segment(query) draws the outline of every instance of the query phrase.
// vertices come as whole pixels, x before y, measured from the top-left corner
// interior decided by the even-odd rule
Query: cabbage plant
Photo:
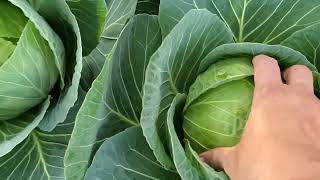
[[[83,60],[82,56],[85,56],[97,46],[104,25],[107,7],[104,0],[90,1],[83,0],[73,1],[57,0],[53,1],[33,0],[5,0],[0,2],[1,11],[0,18],[0,34],[1,44],[0,48],[1,70],[1,92],[0,107],[1,111],[0,134],[0,173],[1,179],[64,179],[64,154],[73,128],[75,116],[84,98],[85,92],[79,85]],[[90,28],[88,23],[90,21]]]
[[[281,0],[192,0],[160,0],[159,15],[136,15],[126,24],[110,54],[107,58],[101,72],[94,81],[77,116],[74,130],[72,134],[66,157],[70,163],[66,170],[78,170],[75,179],[202,179],[229,179],[223,171],[217,171],[200,161],[198,153],[215,147],[232,146],[239,142],[250,108],[254,89],[252,59],[256,55],[263,54],[276,58],[282,70],[294,65],[299,64],[307,66],[314,74],[315,94],[319,94],[319,55],[320,7],[318,1]]]
[[[159,1],[130,0],[56,0],[52,1],[40,0],[1,0],[0,5],[0,18],[0,97],[0,179],[76,179],[77,170],[72,169],[73,164],[69,165],[72,158],[64,157],[74,125],[74,121],[78,111],[92,82],[100,72],[106,58],[110,55],[114,45],[127,22],[133,15],[144,13],[154,14],[158,13]]]
[[[161,1],[160,12],[160,22],[165,38],[160,47],[152,56],[146,72],[146,77],[144,85],[143,108],[141,118],[142,128],[145,136],[158,161],[167,168],[176,168],[182,179],[227,179],[226,175],[222,172],[218,172],[200,162],[196,152],[222,146],[232,146],[238,142],[248,114],[250,110],[253,89],[251,60],[255,55],[265,54],[277,59],[282,70],[296,64],[305,65],[314,72],[315,80],[315,93],[319,91],[318,81],[319,79],[317,58],[319,39],[316,34],[319,30],[319,4],[315,1],[302,2],[298,1],[245,1],[193,1],[192,5],[178,1]],[[208,10],[198,10],[204,7]],[[181,13],[176,13],[178,8]]]
[[[82,64],[81,56],[82,50],[78,25],[65,1],[55,1],[55,7],[46,12],[48,16],[40,12],[40,1],[12,0],[1,0],[0,5],[0,79],[0,172],[1,179],[49,179],[63,177],[63,159],[60,158],[64,153],[68,141],[68,137],[72,130],[72,119],[68,116],[78,97],[78,89]],[[54,23],[49,16],[54,14],[55,19]],[[59,13],[54,12],[59,8]]]

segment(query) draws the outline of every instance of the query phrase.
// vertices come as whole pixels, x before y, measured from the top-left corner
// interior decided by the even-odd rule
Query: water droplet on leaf
[[[217,77],[218,79],[222,79],[223,80],[228,78],[229,74],[224,70],[219,70],[217,73]]]

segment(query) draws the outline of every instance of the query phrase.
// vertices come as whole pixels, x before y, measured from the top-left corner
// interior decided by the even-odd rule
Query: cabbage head
[[[8,1],[0,1],[1,12],[0,21],[1,25],[0,34],[1,51],[0,68],[0,81],[1,85],[0,94],[0,121],[9,120],[13,121],[21,115],[49,98],[49,93],[57,83],[60,88],[64,88],[65,59],[64,45],[58,36],[40,16],[34,12],[29,14],[30,18],[25,15],[22,9]],[[24,3],[20,3],[22,8],[32,8]]]
[[[194,83],[190,88],[185,107],[183,127],[184,133],[184,137],[188,139],[191,145],[197,152],[201,152],[207,150],[218,147],[232,146],[238,143],[247,120],[250,110],[254,87],[253,78],[253,71],[250,59],[246,58],[232,58],[220,61],[212,65],[204,72],[198,76]]]
[[[63,157],[73,126],[73,120],[70,113],[78,97],[78,90],[82,66],[82,50],[80,34],[78,24],[65,0],[48,1],[32,0],[0,0],[0,7],[0,175],[1,179],[63,179]],[[50,2],[55,4],[47,6]]]

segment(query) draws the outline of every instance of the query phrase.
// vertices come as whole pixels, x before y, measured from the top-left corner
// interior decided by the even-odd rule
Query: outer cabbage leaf
[[[185,150],[187,158],[192,162],[194,168],[199,169],[198,171],[202,171],[203,175],[204,173],[204,177],[203,179],[211,180],[228,179],[228,176],[222,171],[218,172],[213,169],[207,164],[201,161],[198,154],[192,148],[188,140],[185,140]]]
[[[216,172],[211,168],[207,166],[203,165],[203,163],[199,162],[193,154],[193,151],[189,145],[183,147],[181,142],[182,136],[181,128],[183,119],[183,109],[185,101],[185,95],[181,94],[177,94],[173,100],[168,111],[168,115],[166,121],[166,130],[169,137],[168,144],[173,161],[178,172],[182,179],[203,180],[203,179],[214,180],[218,180],[226,178],[225,174],[222,172]]]
[[[76,18],[78,23],[81,35],[83,52],[83,56],[87,55],[96,47],[99,42],[101,33],[103,32],[103,29],[105,24],[107,7],[106,6],[105,0],[66,0],[67,4],[69,5],[70,9]]]
[[[144,73],[151,56],[161,43],[161,34],[157,17],[145,15],[137,15],[129,22],[121,34],[113,52],[108,58],[100,74],[94,82],[91,88],[88,92],[85,100],[77,116],[75,128],[71,138],[65,159],[66,173],[67,179],[81,179],[84,175],[89,165],[96,150],[106,138],[109,138],[129,127],[139,125],[140,114],[142,107],[142,88],[145,74]]]
[[[281,69],[285,69],[293,65],[299,64],[307,66],[311,70],[317,72],[316,67],[309,62],[306,57],[299,52],[287,47],[279,45],[268,45],[256,43],[234,43],[230,44],[225,44],[217,48],[212,50],[203,60],[200,65],[199,72],[203,72],[211,65],[220,60],[225,60],[229,58],[242,57],[247,57],[252,58],[257,55],[262,54],[269,55],[267,56],[273,57],[277,60]]]
[[[233,36],[236,42],[257,42],[267,44],[278,44],[295,32],[310,26],[320,21],[320,6],[318,0],[311,0],[307,2],[299,0],[161,0],[160,7],[160,22],[164,35],[167,35],[171,30],[188,11],[192,9],[200,9],[205,8],[215,14],[219,15],[220,17],[233,32]]]
[[[307,59],[319,70],[320,70],[320,58],[319,60],[320,54],[320,40],[319,36],[320,30],[320,22],[309,27],[296,32],[282,42],[281,41],[281,45],[292,48],[293,49],[300,52],[301,53],[306,56]]]
[[[299,52],[287,47],[280,45],[268,45],[256,43],[233,43],[231,44],[225,44],[211,51],[203,60],[199,68],[199,73],[204,72],[211,65],[218,61],[236,57],[243,57],[252,58],[257,55],[262,54],[269,55],[267,56],[273,57],[277,60],[281,69],[283,70],[291,66],[299,64],[307,66],[314,74],[314,89],[317,94],[320,90],[319,80],[320,77],[317,68],[312,64],[310,62],[304,55]],[[311,57],[316,54],[312,54]],[[320,38],[319,41],[320,43]]]
[[[107,8],[107,12],[105,21],[105,25],[102,33],[100,37],[98,45],[91,51],[89,55],[85,56],[83,61],[84,65],[82,73],[81,85],[84,90],[88,91],[90,88],[93,81],[100,73],[106,59],[110,54],[119,36],[128,20],[134,15],[136,8],[137,0],[106,0]]]
[[[49,97],[47,100],[42,103],[42,105],[37,106],[11,121],[4,121],[0,123],[0,130],[1,134],[0,139],[0,158],[9,152],[16,146],[21,142],[36,128],[43,118],[47,109],[48,109],[49,103]]]
[[[75,116],[84,98],[84,92],[79,90],[79,97],[77,102],[73,108],[71,109],[65,122],[57,125],[55,129],[50,133],[39,130],[38,128],[32,131],[28,137],[23,141],[12,149],[9,153],[4,156],[0,157],[0,173],[1,179],[7,180],[26,179],[46,179],[51,180],[60,179],[64,179],[64,172],[63,159],[64,155],[74,124]],[[16,125],[24,125],[21,121]]]
[[[88,170],[84,179],[86,180],[97,179],[119,179],[123,180],[140,179],[148,179],[152,180],[157,179],[171,179],[169,180],[181,179],[176,171],[168,171],[163,168],[157,161],[147,143],[144,137],[142,132],[141,127],[130,127],[124,131],[112,137],[104,142],[99,149],[96,154],[91,166]]]
[[[66,68],[66,72],[64,80],[65,82],[65,87],[62,89],[58,87],[55,87],[52,92],[52,98],[51,103],[43,121],[42,120],[39,126],[42,130],[47,131],[53,130],[55,126],[59,123],[63,122],[66,118],[70,109],[74,106],[78,96],[78,89],[81,75],[82,63],[82,52],[80,31],[75,17],[72,13],[67,4],[64,0],[47,1],[45,0],[34,0],[33,4],[37,9],[41,16],[45,18],[50,25],[61,38],[64,44],[66,53],[65,64]]]
[[[65,49],[63,44],[61,40],[57,34],[53,31],[50,25],[46,22],[44,18],[39,15],[30,5],[27,1],[15,0],[9,0],[12,4],[19,8],[24,14],[29,19],[40,34],[42,38],[46,40],[53,54],[56,67],[58,70],[60,77],[60,85],[59,83],[60,88],[64,88],[65,83],[64,82],[64,78],[66,69],[65,64]]]

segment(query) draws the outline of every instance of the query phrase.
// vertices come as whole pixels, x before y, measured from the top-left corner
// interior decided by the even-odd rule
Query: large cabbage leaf
[[[82,42],[83,54],[85,56],[89,54],[92,50],[96,48],[96,47],[99,42],[101,34],[102,33],[104,28],[107,10],[106,4],[105,0],[97,0],[93,1],[83,0],[66,0],[67,3],[74,16],[76,17],[79,27],[81,35]]]
[[[89,180],[98,178],[103,179],[128,179],[126,180],[135,179],[171,179],[169,180],[181,179],[176,171],[168,171],[163,167],[157,161],[147,143],[145,140],[140,127],[130,127],[124,131],[114,136],[107,140],[102,144],[95,157],[92,164],[88,170],[84,179]],[[121,152],[117,151],[121,149]]]
[[[85,100],[77,116],[75,128],[70,141],[66,156],[66,174],[67,178],[74,179],[82,178],[87,168],[90,164],[93,156],[96,150],[106,138],[109,138],[129,127],[139,125],[140,114],[142,107],[142,88],[145,74],[144,72],[151,56],[161,43],[161,34],[157,17],[146,15],[139,15],[132,19],[120,35],[118,42],[113,51],[106,61],[100,74],[94,82],[91,88],[88,92]]]
[[[106,15],[104,26],[99,38],[98,44],[96,46],[89,54],[85,54],[84,59],[84,65],[82,73],[81,85],[83,89],[87,91],[89,90],[94,79],[98,76],[101,71],[103,66],[106,59],[110,54],[120,34],[129,18],[133,16],[135,12],[137,4],[137,0],[106,0],[106,7],[107,5]],[[90,32],[83,30],[85,35]]]
[[[45,18],[46,21],[61,38],[63,41],[66,53],[65,62],[65,67],[66,71],[64,81],[66,86],[62,89],[55,87],[52,91],[52,97],[51,104],[44,118],[41,122],[39,126],[43,131],[49,131],[53,130],[56,125],[63,122],[66,118],[70,109],[74,106],[78,96],[78,89],[81,75],[82,65],[82,51],[80,31],[76,20],[70,9],[67,4],[64,0],[51,1],[35,0],[37,3],[37,9],[40,15]]]
[[[73,129],[75,116],[84,98],[84,93],[79,92],[79,100],[71,110],[64,122],[59,124],[55,127],[53,131],[49,132],[42,131],[38,128],[32,131],[29,136],[12,150],[4,156],[0,158],[0,173],[1,179],[11,180],[22,179],[65,179],[64,172],[64,156],[72,130]]]
[[[278,44],[295,32],[320,22],[319,13],[320,6],[318,0],[311,0],[306,3],[305,1],[297,0],[192,0],[161,0],[160,9],[160,20],[164,35],[167,35],[171,30],[182,18],[189,10],[206,8],[213,13],[218,15],[224,21],[226,25],[232,32],[235,42],[257,42],[267,44]]]

